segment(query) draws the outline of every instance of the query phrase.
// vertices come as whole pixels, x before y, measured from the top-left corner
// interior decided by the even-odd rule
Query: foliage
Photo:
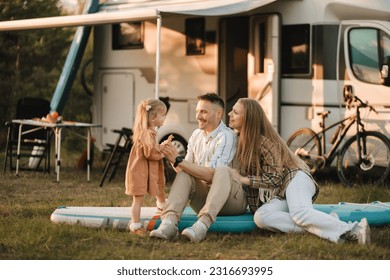
[[[12,119],[16,110],[15,106],[19,98],[28,96],[35,97],[42,97],[50,100],[54,92],[64,64],[75,29],[73,28],[49,28],[47,29],[41,29],[18,31],[10,31],[0,32],[0,78],[0,123],[3,124],[8,120]],[[0,3],[0,20],[2,21],[32,18],[60,16],[62,12],[60,4],[60,0],[34,0],[30,1],[18,0],[2,0]],[[83,121],[90,121],[89,109],[91,102],[90,98],[86,95],[80,85],[79,81],[76,81],[72,89],[70,100],[72,103],[72,108],[65,108],[65,112],[69,119],[75,119]],[[2,124],[0,127],[0,147],[4,141],[1,137],[5,132]]]

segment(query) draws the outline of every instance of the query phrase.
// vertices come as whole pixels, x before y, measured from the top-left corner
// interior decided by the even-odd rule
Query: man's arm
[[[210,167],[200,166],[198,165],[185,160],[181,161],[183,162],[180,162],[175,170],[178,171],[179,168],[194,177],[199,178],[199,179],[208,182],[206,183],[211,183],[214,173],[214,169]],[[177,149],[171,144],[167,144],[162,147],[162,151],[165,155],[166,157],[172,164],[175,163],[176,158],[178,155]]]
[[[214,169],[210,167],[201,166],[190,162],[185,160],[184,160],[178,164],[178,167],[192,176],[200,179],[208,183],[211,183],[214,175]]]

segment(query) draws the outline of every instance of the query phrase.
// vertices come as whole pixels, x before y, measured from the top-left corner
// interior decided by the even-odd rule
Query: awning
[[[145,1],[141,3],[127,4],[122,5],[121,8],[131,9],[143,7],[148,7],[154,9],[158,13],[168,13],[181,14],[205,16],[216,16],[236,14],[249,11],[275,1],[277,0],[168,0],[158,1]],[[110,6],[116,6],[111,4],[105,5],[103,4],[104,9],[110,10]]]
[[[125,11],[121,11],[110,13],[99,13],[83,15],[78,15],[64,16],[28,19],[0,22],[0,31],[5,31],[26,30],[47,28],[60,27],[71,27],[76,26],[91,25],[115,23],[127,21],[133,21],[157,17],[156,11],[151,9],[135,9],[137,10]]]
[[[63,27],[116,23],[120,22],[154,18],[161,14],[167,13],[206,16],[228,15],[246,12],[273,2],[277,0],[161,0],[159,1],[154,0],[150,1],[144,1],[131,4],[102,4],[99,12],[93,14],[64,16],[17,20],[0,22],[0,31],[23,30],[27,30],[44,28]],[[117,10],[119,6],[121,10]]]

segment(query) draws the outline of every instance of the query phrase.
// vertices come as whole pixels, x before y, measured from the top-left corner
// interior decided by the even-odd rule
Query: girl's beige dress
[[[149,194],[153,196],[160,195],[164,190],[165,181],[164,174],[163,154],[161,152],[156,140],[157,138],[157,133],[152,130],[146,130],[141,136],[141,140],[138,144],[134,143],[129,156],[126,172],[125,184],[126,188],[126,195],[144,195]],[[148,139],[145,137],[149,137],[153,140],[152,145],[146,145],[142,139]]]

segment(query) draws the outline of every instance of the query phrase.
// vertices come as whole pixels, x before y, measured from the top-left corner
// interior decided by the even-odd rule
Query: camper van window
[[[310,25],[306,24],[300,25],[287,25],[282,27],[282,74],[309,74],[310,72]]]
[[[349,55],[350,65],[355,77],[364,82],[375,84],[380,84],[380,79],[379,64],[381,53],[380,49],[379,32],[377,29],[369,28],[356,28],[349,31]]]
[[[186,54],[189,55],[204,55],[205,53],[205,19],[203,18],[188,18],[190,19],[186,19],[185,25],[186,41]]]
[[[125,22],[127,23],[113,24],[112,27],[112,50],[136,49],[140,49],[144,47],[144,26],[143,22]]]

